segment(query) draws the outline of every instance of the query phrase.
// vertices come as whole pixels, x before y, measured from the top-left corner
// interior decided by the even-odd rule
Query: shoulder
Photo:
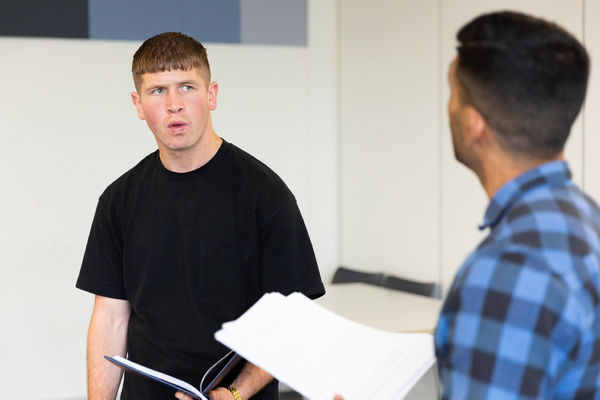
[[[253,187],[265,201],[271,201],[277,203],[294,200],[293,194],[283,180],[267,165],[252,155],[231,143],[226,143],[230,148],[229,153],[228,165],[233,168],[235,173],[245,182],[251,182]]]
[[[573,183],[569,182],[565,185],[553,187],[544,187],[531,191],[527,193],[508,209],[505,221],[506,223],[518,226],[536,226],[536,222],[541,218],[547,220],[552,220],[556,223],[562,224],[566,224],[569,218],[575,218],[583,221],[591,219],[598,221],[600,218],[600,210],[596,202]]]
[[[600,252],[600,216],[596,203],[586,195],[574,184],[547,190],[539,190],[529,194],[514,204],[507,212],[506,216],[482,243],[474,253],[475,260],[492,258],[505,261],[515,261],[526,266],[525,270],[550,276],[555,280],[560,281],[571,290],[578,290],[578,282],[588,280],[596,264],[593,260]]]
[[[230,148],[230,161],[236,166],[243,170],[246,174],[251,175],[258,179],[278,185],[285,185],[282,179],[267,165],[249,153],[231,143],[227,143]]]
[[[133,167],[127,171],[109,185],[103,192],[100,197],[100,204],[106,207],[115,202],[126,197],[128,192],[138,185],[142,180],[145,175],[155,167],[155,159],[157,155],[157,152],[153,152],[145,157]]]

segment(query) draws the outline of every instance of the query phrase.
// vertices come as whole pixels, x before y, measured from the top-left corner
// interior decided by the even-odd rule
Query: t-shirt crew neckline
[[[213,157],[204,165],[192,171],[180,173],[169,170],[161,163],[158,149],[154,154],[154,160],[160,174],[173,181],[187,181],[192,180],[198,177],[203,176],[215,169],[228,151],[230,144],[223,139],[219,148]]]

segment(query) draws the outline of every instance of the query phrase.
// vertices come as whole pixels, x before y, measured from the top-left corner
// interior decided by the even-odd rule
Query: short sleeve
[[[304,222],[295,200],[292,198],[273,213],[259,228],[260,252],[261,283],[263,292],[277,291],[286,294],[296,291],[300,292],[311,298],[321,297],[325,292],[319,272],[312,245]]]
[[[97,207],[86,247],[82,264],[76,284],[77,288],[102,296],[120,299],[126,299],[123,281],[122,256],[122,244],[118,233],[111,222],[100,201]]]
[[[569,361],[569,353],[575,348],[580,336],[576,321],[578,313],[566,288],[541,262],[518,251],[505,251],[500,254],[484,254],[465,265],[459,279],[455,281],[443,307],[435,334],[436,352],[442,382],[444,399],[476,398],[487,399],[548,398],[558,376]]]

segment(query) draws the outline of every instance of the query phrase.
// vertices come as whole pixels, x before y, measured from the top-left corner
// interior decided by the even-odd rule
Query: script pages
[[[239,319],[226,323],[215,335],[217,340],[310,399],[331,400],[336,393],[342,395],[345,400],[363,399],[402,399],[420,378],[435,362],[433,339],[429,333],[394,333],[381,331],[346,319],[322,307],[298,292],[285,297],[278,293],[267,293]]]

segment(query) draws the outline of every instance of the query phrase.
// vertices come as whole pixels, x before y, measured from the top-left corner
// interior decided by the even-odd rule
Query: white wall
[[[307,205],[310,210],[310,218],[307,223],[320,268],[323,281],[329,282],[339,262],[338,229],[339,201],[338,182],[338,139],[338,40],[338,19],[337,0],[308,0],[308,45],[309,43],[307,86],[308,105],[307,122],[309,156],[308,161],[308,185]]]
[[[541,0],[431,0],[416,2],[405,0],[373,0],[366,4],[358,0],[342,0],[340,4],[340,92],[341,200],[340,259],[343,264],[373,271],[382,271],[418,280],[441,282],[444,290],[448,288],[456,271],[467,255],[486,234],[476,228],[482,221],[488,200],[475,175],[454,160],[446,111],[449,88],[447,80],[448,67],[455,54],[455,34],[461,26],[479,14],[495,10],[510,9],[530,13],[555,21],[583,40],[584,15],[587,20],[585,42],[596,47],[589,50],[600,55],[599,31],[593,23],[600,14],[597,2],[587,0],[584,14],[583,1]],[[600,122],[593,112],[586,112],[584,138],[582,117],[577,120],[567,144],[566,154],[576,182],[585,184],[585,188],[600,195],[600,162],[595,154],[600,148],[597,132]],[[593,72],[587,110],[598,106],[600,87]]]
[[[1,159],[0,176],[4,188],[0,203],[2,225],[0,245],[1,262],[0,313],[3,317],[3,327],[0,331],[0,352],[3,356],[0,373],[9,384],[0,386],[0,397],[37,399],[79,395],[83,393],[85,381],[85,333],[93,298],[73,288],[76,279],[97,198],[103,189],[112,179],[153,148],[152,139],[135,117],[128,98],[130,83],[128,63],[135,44],[63,40],[0,39],[0,51],[9,62],[0,64],[0,73],[5,79],[1,111],[2,128],[1,133],[5,150]]]
[[[439,111],[439,12],[437,0],[412,1],[408,0],[377,0],[366,3],[360,0],[345,0],[340,2],[340,47],[341,211],[341,263],[346,266],[369,271],[383,271],[418,280],[439,281],[440,224],[439,211],[440,168]]]
[[[4,62],[0,64],[0,75],[5,78],[0,110],[1,132],[5,150],[0,161],[0,178],[4,187],[0,202],[0,255],[0,313],[3,322],[0,331],[1,377],[0,398],[53,399],[85,397],[85,340],[93,296],[74,288],[98,196],[108,184],[156,147],[144,122],[138,120],[128,97],[133,87],[129,71],[131,58],[139,42],[1,38],[0,49]],[[335,1],[310,1],[309,14],[319,25],[309,24],[309,47],[248,46],[207,44],[214,79],[220,83],[219,103],[214,115],[215,129],[220,135],[250,152],[273,168],[286,182],[295,194],[306,221],[325,279],[337,264],[337,193],[336,78],[336,18]]]

